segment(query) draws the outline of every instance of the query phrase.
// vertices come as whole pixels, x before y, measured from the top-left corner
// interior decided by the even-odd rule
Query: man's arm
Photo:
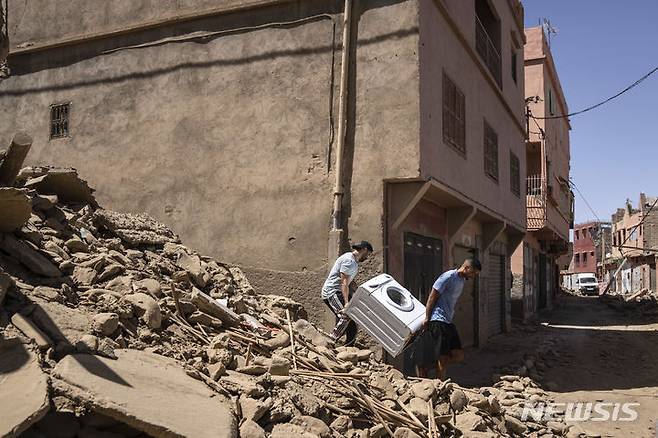
[[[436,289],[432,288],[427,300],[426,305],[426,315],[423,327],[426,328],[429,322],[436,303],[439,297],[439,293]]]
[[[349,276],[346,274],[341,272],[340,277],[341,275],[341,290],[344,300],[345,305],[348,303],[349,299],[349,282],[350,284]]]

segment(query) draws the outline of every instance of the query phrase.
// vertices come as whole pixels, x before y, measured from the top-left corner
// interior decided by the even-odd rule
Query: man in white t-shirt
[[[347,334],[345,345],[353,345],[356,337],[357,329],[356,324],[352,321],[344,314],[343,309],[351,297],[351,290],[350,285],[358,271],[358,262],[365,261],[373,250],[372,245],[366,241],[362,241],[352,246],[352,251],[344,254],[337,258],[322,288],[322,298],[336,316],[336,324],[332,333],[332,337],[333,341],[338,340],[343,334]]]

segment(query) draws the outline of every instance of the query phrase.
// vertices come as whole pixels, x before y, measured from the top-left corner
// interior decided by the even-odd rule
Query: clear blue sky
[[[571,113],[596,103],[620,91],[658,65],[658,32],[655,27],[658,16],[658,0],[523,0],[526,27],[537,26],[539,17],[548,18],[559,33],[551,37],[551,48]],[[641,190],[649,195],[658,195],[658,93],[658,71],[650,78],[617,99],[597,109],[571,118],[571,177],[602,221],[609,221],[611,214],[629,198],[636,204]],[[576,191],[576,223],[595,218]]]

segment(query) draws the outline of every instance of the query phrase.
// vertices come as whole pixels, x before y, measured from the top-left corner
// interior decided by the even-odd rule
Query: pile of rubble
[[[257,295],[239,269],[200,255],[182,245],[173,231],[147,216],[118,213],[99,208],[90,189],[73,169],[27,168],[19,172],[10,149],[0,171],[0,249],[0,406],[0,435],[46,437],[218,436],[251,438],[263,437],[435,437],[562,436],[567,433],[566,424],[533,419],[522,422],[524,404],[547,401],[548,396],[528,377],[505,375],[491,387],[465,389],[450,381],[427,380],[405,377],[401,372],[376,360],[371,350],[333,346],[326,335],[306,320],[302,305],[281,296]]]
[[[605,301],[606,305],[619,311],[645,317],[650,317],[655,318],[658,314],[658,296],[648,289],[642,289],[642,290],[632,294],[627,295],[617,294],[608,294],[602,297]]]

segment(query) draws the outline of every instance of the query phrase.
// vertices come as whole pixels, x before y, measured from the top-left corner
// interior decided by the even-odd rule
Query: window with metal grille
[[[517,52],[513,49],[512,48],[511,57],[511,72],[512,78],[515,83],[517,83],[517,69],[518,71],[517,62]]]
[[[484,167],[485,173],[498,182],[498,141],[496,132],[493,129],[485,120],[484,123]]]
[[[52,105],[50,109],[50,139],[69,137],[69,125],[70,103],[63,104]]]
[[[466,154],[465,137],[465,99],[464,95],[451,79],[443,72],[443,140],[463,154]]]
[[[575,261],[575,265],[580,265],[580,254],[575,254],[574,261]]]
[[[510,186],[511,190],[516,196],[520,197],[520,162],[518,157],[514,153],[510,151]]]

